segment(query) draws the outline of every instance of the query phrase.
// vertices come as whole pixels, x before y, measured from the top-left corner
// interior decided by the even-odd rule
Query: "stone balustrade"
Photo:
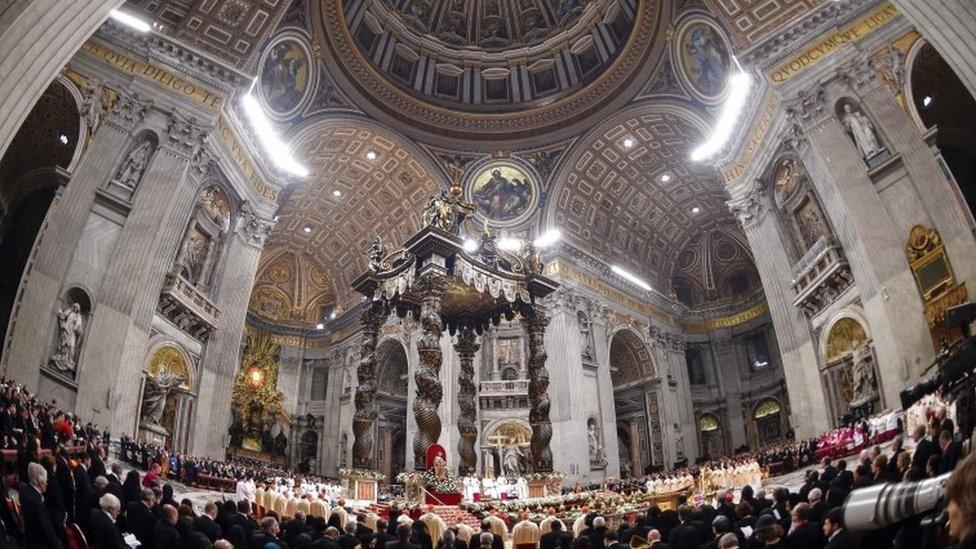
[[[201,341],[207,339],[217,325],[220,312],[216,306],[192,284],[179,275],[171,273],[167,275],[161,294],[159,312],[180,328]]]
[[[821,237],[792,268],[792,286],[797,296],[792,303],[810,317],[822,310],[847,289],[853,281],[850,267],[841,247],[833,238]]]

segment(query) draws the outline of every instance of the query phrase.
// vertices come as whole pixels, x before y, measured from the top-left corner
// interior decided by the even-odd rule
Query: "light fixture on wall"
[[[316,329],[319,330],[324,330],[325,326],[324,323],[319,323],[317,324],[316,325]]]
[[[560,229],[549,229],[533,241],[533,246],[537,248],[545,248],[553,245],[560,241],[562,235]]]
[[[119,10],[112,10],[109,15],[110,18],[115,21],[131,28],[139,32],[147,33],[151,31],[152,29],[151,25],[145,21],[127,13]]]
[[[925,96],[922,102],[924,107],[928,107],[932,104],[933,100],[934,99],[930,96]]]
[[[58,138],[60,143],[64,145],[68,145],[69,140],[68,136],[65,134],[60,134]]]
[[[691,159],[696,162],[707,159],[725,147],[733,132],[744,108],[750,90],[751,80],[750,75],[742,70],[734,56],[733,61],[739,72],[731,76],[729,80],[729,94],[724,104],[716,125],[710,137],[691,153]]]
[[[277,135],[259,102],[254,96],[253,89],[243,96],[241,104],[258,139],[262,144],[266,153],[279,168],[287,172],[300,177],[306,177],[309,173],[308,169],[302,165],[293,157],[289,146],[284,143]]]
[[[626,270],[616,265],[611,266],[611,271],[639,287],[648,291],[652,291],[651,286],[646,282],[640,278]]]

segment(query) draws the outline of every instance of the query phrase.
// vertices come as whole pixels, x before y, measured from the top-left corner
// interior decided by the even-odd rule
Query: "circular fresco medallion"
[[[538,179],[530,168],[510,160],[492,160],[477,164],[470,172],[465,189],[467,199],[476,205],[478,214],[496,226],[507,227],[516,225],[526,220],[532,214],[538,201]]]
[[[280,119],[289,117],[297,113],[311,94],[315,87],[313,58],[306,42],[296,35],[286,34],[279,37],[265,50],[259,67],[260,81],[260,91],[263,102],[273,116]]]
[[[686,21],[678,31],[674,53],[681,77],[687,88],[699,99],[707,103],[716,103],[723,99],[727,86],[728,77],[732,69],[731,47],[723,32],[712,22],[706,19],[696,17]]]

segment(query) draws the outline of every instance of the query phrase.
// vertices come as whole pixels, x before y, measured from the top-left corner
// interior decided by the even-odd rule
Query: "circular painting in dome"
[[[701,18],[694,18],[685,22],[677,34],[675,52],[676,62],[684,82],[697,98],[705,102],[714,103],[722,99],[726,89],[728,78],[732,67],[731,48],[722,31],[711,21]]]
[[[466,186],[466,193],[469,200],[474,203],[479,214],[498,226],[511,226],[522,222],[531,214],[538,200],[538,185],[533,173],[528,168],[507,160],[494,160],[476,167]]]
[[[314,77],[312,57],[309,49],[299,37],[291,35],[284,35],[273,42],[264,53],[259,67],[261,96],[265,105],[274,116],[280,118],[291,116],[299,110],[314,88],[313,76]]]

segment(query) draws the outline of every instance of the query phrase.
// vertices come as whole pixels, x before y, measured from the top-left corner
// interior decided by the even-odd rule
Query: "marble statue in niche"
[[[131,190],[137,189],[146,170],[152,153],[152,144],[148,139],[144,139],[130,152],[126,159],[122,164],[116,175],[115,180],[123,186]]]
[[[189,281],[193,283],[198,283],[202,271],[208,245],[208,239],[195,228],[191,230],[183,244],[178,262],[180,269],[180,273]]]
[[[852,404],[860,404],[870,399],[875,395],[877,390],[871,351],[868,345],[862,344],[853,348],[851,356],[852,363],[851,370],[851,378]]]
[[[679,428],[677,424],[674,425],[675,436],[676,456],[676,460],[680,462],[686,458],[685,454],[684,441],[684,437],[683,433]]]
[[[74,373],[76,371],[78,354],[84,325],[84,318],[79,303],[72,303],[69,307],[59,310],[57,314],[58,324],[58,338],[56,351],[50,362],[61,371]]]
[[[340,446],[339,467],[346,467],[348,462],[348,433],[343,433],[340,440]]]
[[[141,425],[159,428],[167,398],[172,390],[185,381],[181,375],[167,368],[161,368],[155,376],[147,376],[144,389],[140,420]]]
[[[587,316],[584,312],[580,311],[577,314],[582,345],[581,355],[584,359],[592,361],[595,360],[593,337],[592,330],[592,324]]]
[[[503,467],[503,472],[506,477],[512,479],[518,478],[522,474],[523,470],[522,463],[524,459],[524,456],[518,446],[514,444],[510,444],[505,450],[502,467]]]
[[[587,420],[587,429],[589,452],[589,457],[591,465],[598,466],[605,466],[607,462],[606,453],[602,441],[602,435],[596,419],[592,417]]]
[[[883,149],[879,142],[873,122],[859,109],[855,109],[850,103],[845,103],[842,108],[842,116],[841,121],[864,160],[868,160],[879,154]]]

